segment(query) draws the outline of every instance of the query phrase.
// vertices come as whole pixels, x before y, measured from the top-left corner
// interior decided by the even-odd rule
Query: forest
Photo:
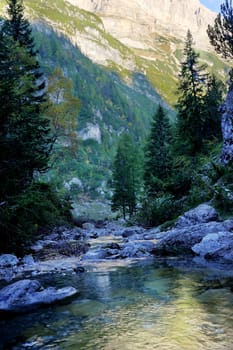
[[[210,202],[226,217],[232,212],[233,206],[231,135],[226,130],[232,130],[231,108],[232,70],[229,71],[229,81],[224,83],[208,72],[207,67],[199,62],[199,55],[194,48],[192,33],[188,31],[180,63],[179,80],[177,86],[177,101],[174,112],[154,93],[154,103],[143,96],[141,91],[133,96],[125,87],[126,99],[111,79],[119,82],[117,75],[112,73],[106,74],[99,68],[99,82],[93,81],[91,77],[94,73],[90,71],[89,62],[79,55],[78,73],[73,81],[64,72],[64,55],[56,40],[54,32],[50,33],[54,47],[50,46],[41,33],[32,31],[31,25],[25,17],[23,3],[19,0],[10,0],[7,5],[8,17],[2,21],[0,51],[0,96],[1,100],[0,121],[0,174],[1,178],[0,203],[0,214],[1,248],[3,252],[22,251],[43,227],[71,222],[70,213],[70,196],[60,187],[64,182],[67,166],[72,169],[74,174],[80,174],[90,182],[83,190],[98,196],[95,183],[105,181],[110,189],[107,196],[112,201],[112,210],[117,212],[130,222],[148,226],[164,225],[166,228],[173,224],[179,215],[201,203]],[[118,125],[114,112],[121,116],[122,132],[109,138],[111,131],[107,129],[102,137],[105,141],[105,153],[101,159],[90,150],[99,148],[97,143],[91,148],[91,141],[83,141],[81,146],[77,136],[77,126],[90,117],[90,110],[94,108],[99,109],[103,104],[106,112],[100,119],[103,125],[110,119]],[[232,9],[226,1],[216,19],[213,27],[209,26],[208,31],[210,42],[218,54],[228,61],[232,60],[233,50],[230,12]],[[69,51],[70,72],[73,68],[73,51]],[[139,75],[134,77],[138,84],[145,84],[144,78]],[[52,66],[43,66],[42,61],[50,60],[53,56]],[[105,93],[105,101],[95,92],[100,90]],[[74,83],[78,86],[79,95],[74,95]],[[139,105],[145,105],[144,114],[140,114]],[[85,93],[85,84],[90,85],[92,89]],[[109,168],[108,177],[104,178],[105,173],[102,169]],[[226,123],[221,125],[224,114]],[[81,66],[81,61],[85,62],[86,66]],[[75,168],[72,160],[76,159]]]

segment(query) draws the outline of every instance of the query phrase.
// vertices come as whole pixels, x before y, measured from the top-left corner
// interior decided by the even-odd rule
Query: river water
[[[152,261],[137,262],[133,264],[117,262],[102,263],[87,265],[85,273],[75,275],[43,276],[43,283],[58,286],[72,285],[80,291],[79,295],[67,305],[61,305],[43,309],[27,315],[21,315],[9,320],[0,321],[0,349],[6,349],[101,350],[203,350],[233,350],[233,294],[229,288],[221,286],[221,278],[217,278],[214,271],[177,267],[173,267],[172,260],[156,262]]]

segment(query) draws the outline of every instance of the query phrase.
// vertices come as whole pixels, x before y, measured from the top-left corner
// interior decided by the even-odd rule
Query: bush
[[[68,201],[62,199],[50,185],[43,183],[34,183],[21,193],[8,199],[8,201],[1,203],[0,210],[0,233],[1,241],[0,252],[15,252],[21,255],[28,243],[34,239],[40,227],[52,224],[61,224],[68,220],[69,212],[69,206]]]
[[[215,188],[214,205],[215,206],[217,210],[219,210],[222,215],[228,216],[233,214],[233,186],[230,186],[226,187],[222,184],[220,185],[216,185]]]
[[[169,195],[164,195],[164,196],[149,200],[150,199],[146,199],[143,203],[142,207],[139,214],[139,221],[144,224],[150,226],[156,226],[162,224],[166,222],[174,219],[178,216],[181,211],[180,203],[177,201],[175,201],[173,196]]]

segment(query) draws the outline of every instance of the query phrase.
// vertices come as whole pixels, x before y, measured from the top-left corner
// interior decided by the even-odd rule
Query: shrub
[[[26,190],[2,203],[0,207],[0,233],[1,241],[0,252],[15,252],[21,255],[28,243],[34,239],[40,227],[52,224],[61,224],[68,220],[69,212],[69,205],[67,200],[60,198],[52,186],[44,183],[32,183]]]
[[[142,207],[139,214],[139,221],[144,224],[150,226],[156,226],[164,223],[168,221],[172,220],[178,216],[181,210],[181,208],[179,202],[174,200],[174,197],[171,195],[164,195],[164,196],[153,199],[147,199],[143,201]]]

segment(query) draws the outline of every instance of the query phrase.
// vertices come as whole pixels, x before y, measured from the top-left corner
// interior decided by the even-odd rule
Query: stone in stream
[[[206,235],[202,240],[201,242],[193,246],[192,249],[195,253],[204,258],[210,260],[219,260],[222,262],[228,262],[232,263],[233,261],[233,233],[225,232],[217,232],[219,233],[214,233]]]
[[[151,256],[154,249],[155,245],[153,242],[145,241],[142,241],[138,242],[133,242],[127,243],[124,245],[123,245],[121,250],[119,253],[119,257],[122,258],[136,258],[147,257]]]
[[[186,226],[182,228],[175,228],[164,233],[163,238],[159,242],[155,244],[154,253],[156,255],[174,255],[172,256],[187,254],[194,254],[192,247],[197,244],[201,242],[204,237],[210,234],[214,234],[220,232],[224,232],[229,235],[229,219],[225,222],[209,222]]]
[[[43,289],[39,281],[35,280],[26,280],[21,280],[7,286],[0,290],[0,313],[11,312],[16,313],[29,311],[36,308],[43,306],[52,304],[69,298],[75,296],[78,292],[76,288],[70,287],[66,287],[59,289],[55,289],[54,287],[50,287]]]
[[[74,272],[78,273],[82,273],[85,272],[85,268],[84,267],[79,265],[80,266],[76,266],[74,269]]]
[[[86,230],[90,231],[95,229],[95,225],[94,224],[89,222],[86,222],[82,224],[82,228]]]

